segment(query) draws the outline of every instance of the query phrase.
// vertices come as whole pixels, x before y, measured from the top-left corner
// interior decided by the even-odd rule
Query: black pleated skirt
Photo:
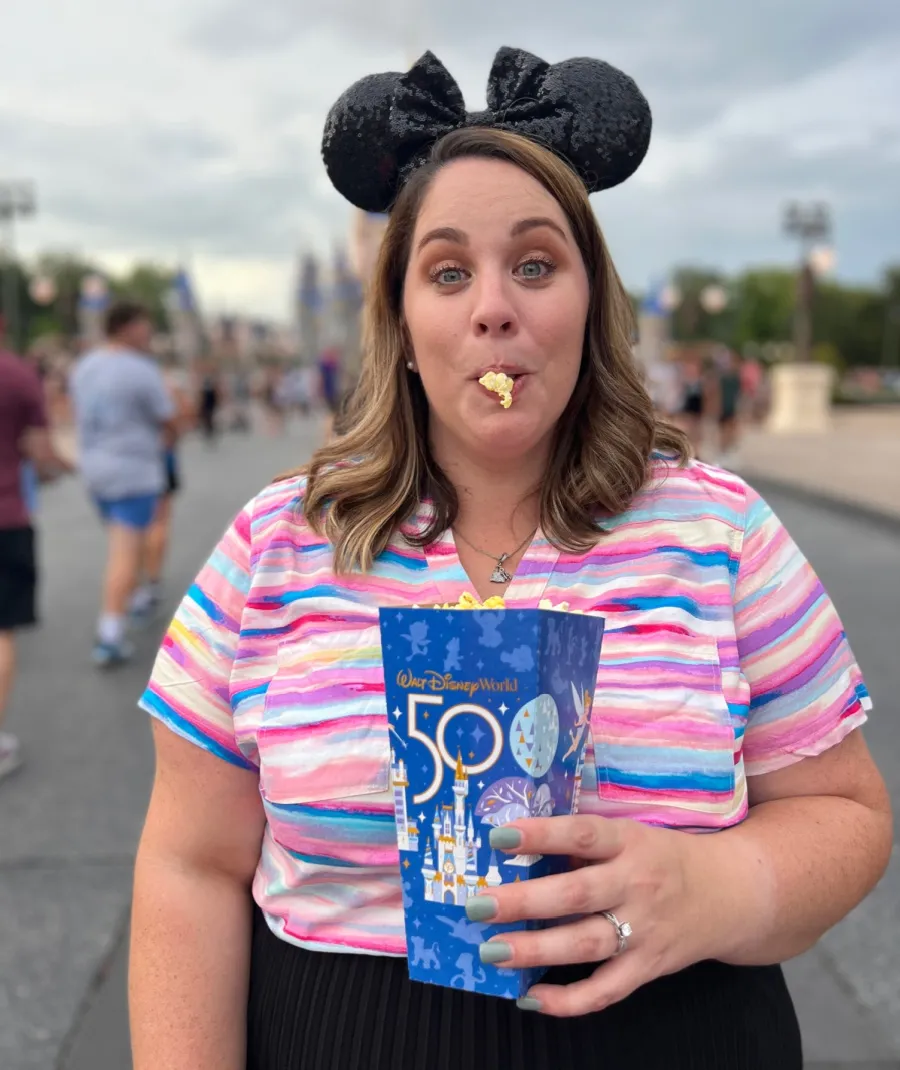
[[[729,1070],[802,1070],[801,1038],[795,1011],[780,967],[736,967],[708,961],[643,986],[629,998],[601,1012],[575,1019],[556,1019],[518,1010],[514,1002],[410,981],[405,959],[303,951],[273,935],[255,908],[248,1015],[248,1070]],[[591,974],[593,966],[554,968],[544,980],[564,984]]]

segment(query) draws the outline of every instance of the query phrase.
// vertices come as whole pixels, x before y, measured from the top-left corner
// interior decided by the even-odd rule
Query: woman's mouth
[[[502,372],[511,382],[511,386],[509,390],[511,401],[514,401],[520,394],[530,374],[525,372]],[[492,388],[480,380],[476,380],[476,385],[478,385],[482,393],[496,400],[499,397],[496,385]]]

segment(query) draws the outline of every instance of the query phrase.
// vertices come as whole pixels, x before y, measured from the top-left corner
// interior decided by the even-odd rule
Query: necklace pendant
[[[512,576],[503,568],[502,562],[496,565],[490,577],[490,582],[498,584],[504,584],[508,583],[512,580]]]

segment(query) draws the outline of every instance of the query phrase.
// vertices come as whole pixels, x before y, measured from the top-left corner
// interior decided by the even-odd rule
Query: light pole
[[[812,306],[816,273],[823,274],[833,267],[834,258],[832,250],[823,246],[832,233],[829,206],[817,202],[806,204],[790,203],[785,210],[783,224],[784,232],[799,241],[801,252],[794,326],[794,359],[788,363],[775,366],[771,373],[771,401],[767,424],[771,433],[826,433],[830,426],[831,402],[835,370],[827,364],[812,362],[812,343],[813,339]]]
[[[2,308],[5,318],[8,342],[11,348],[16,348],[19,334],[19,318],[17,277],[15,253],[15,222],[17,218],[24,218],[35,214],[36,207],[33,183],[26,181],[2,181],[0,185],[0,228],[2,228],[2,243],[5,255],[5,269],[3,275],[3,291]]]
[[[785,210],[783,225],[785,233],[799,240],[801,252],[794,328],[795,360],[799,363],[807,363],[811,360],[812,346],[812,310],[815,275],[814,259],[815,247],[829,239],[831,232],[831,220],[828,206],[820,202],[806,204],[790,203]]]

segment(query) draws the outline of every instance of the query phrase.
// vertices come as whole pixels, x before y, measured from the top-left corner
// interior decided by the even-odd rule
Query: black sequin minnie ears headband
[[[426,160],[434,143],[451,131],[468,127],[489,127],[508,130],[539,142],[563,158],[582,179],[589,193],[613,187],[630,178],[645,156],[650,141],[651,115],[648,103],[632,79],[607,63],[589,58],[576,58],[552,65],[522,50],[503,48],[496,55],[488,81],[487,111],[467,113],[460,89],[443,64],[429,51],[406,73],[386,73],[367,76],[350,87],[333,106],[326,121],[321,152],[330,178],[337,190],[354,205],[368,212],[387,212],[406,180]]]

